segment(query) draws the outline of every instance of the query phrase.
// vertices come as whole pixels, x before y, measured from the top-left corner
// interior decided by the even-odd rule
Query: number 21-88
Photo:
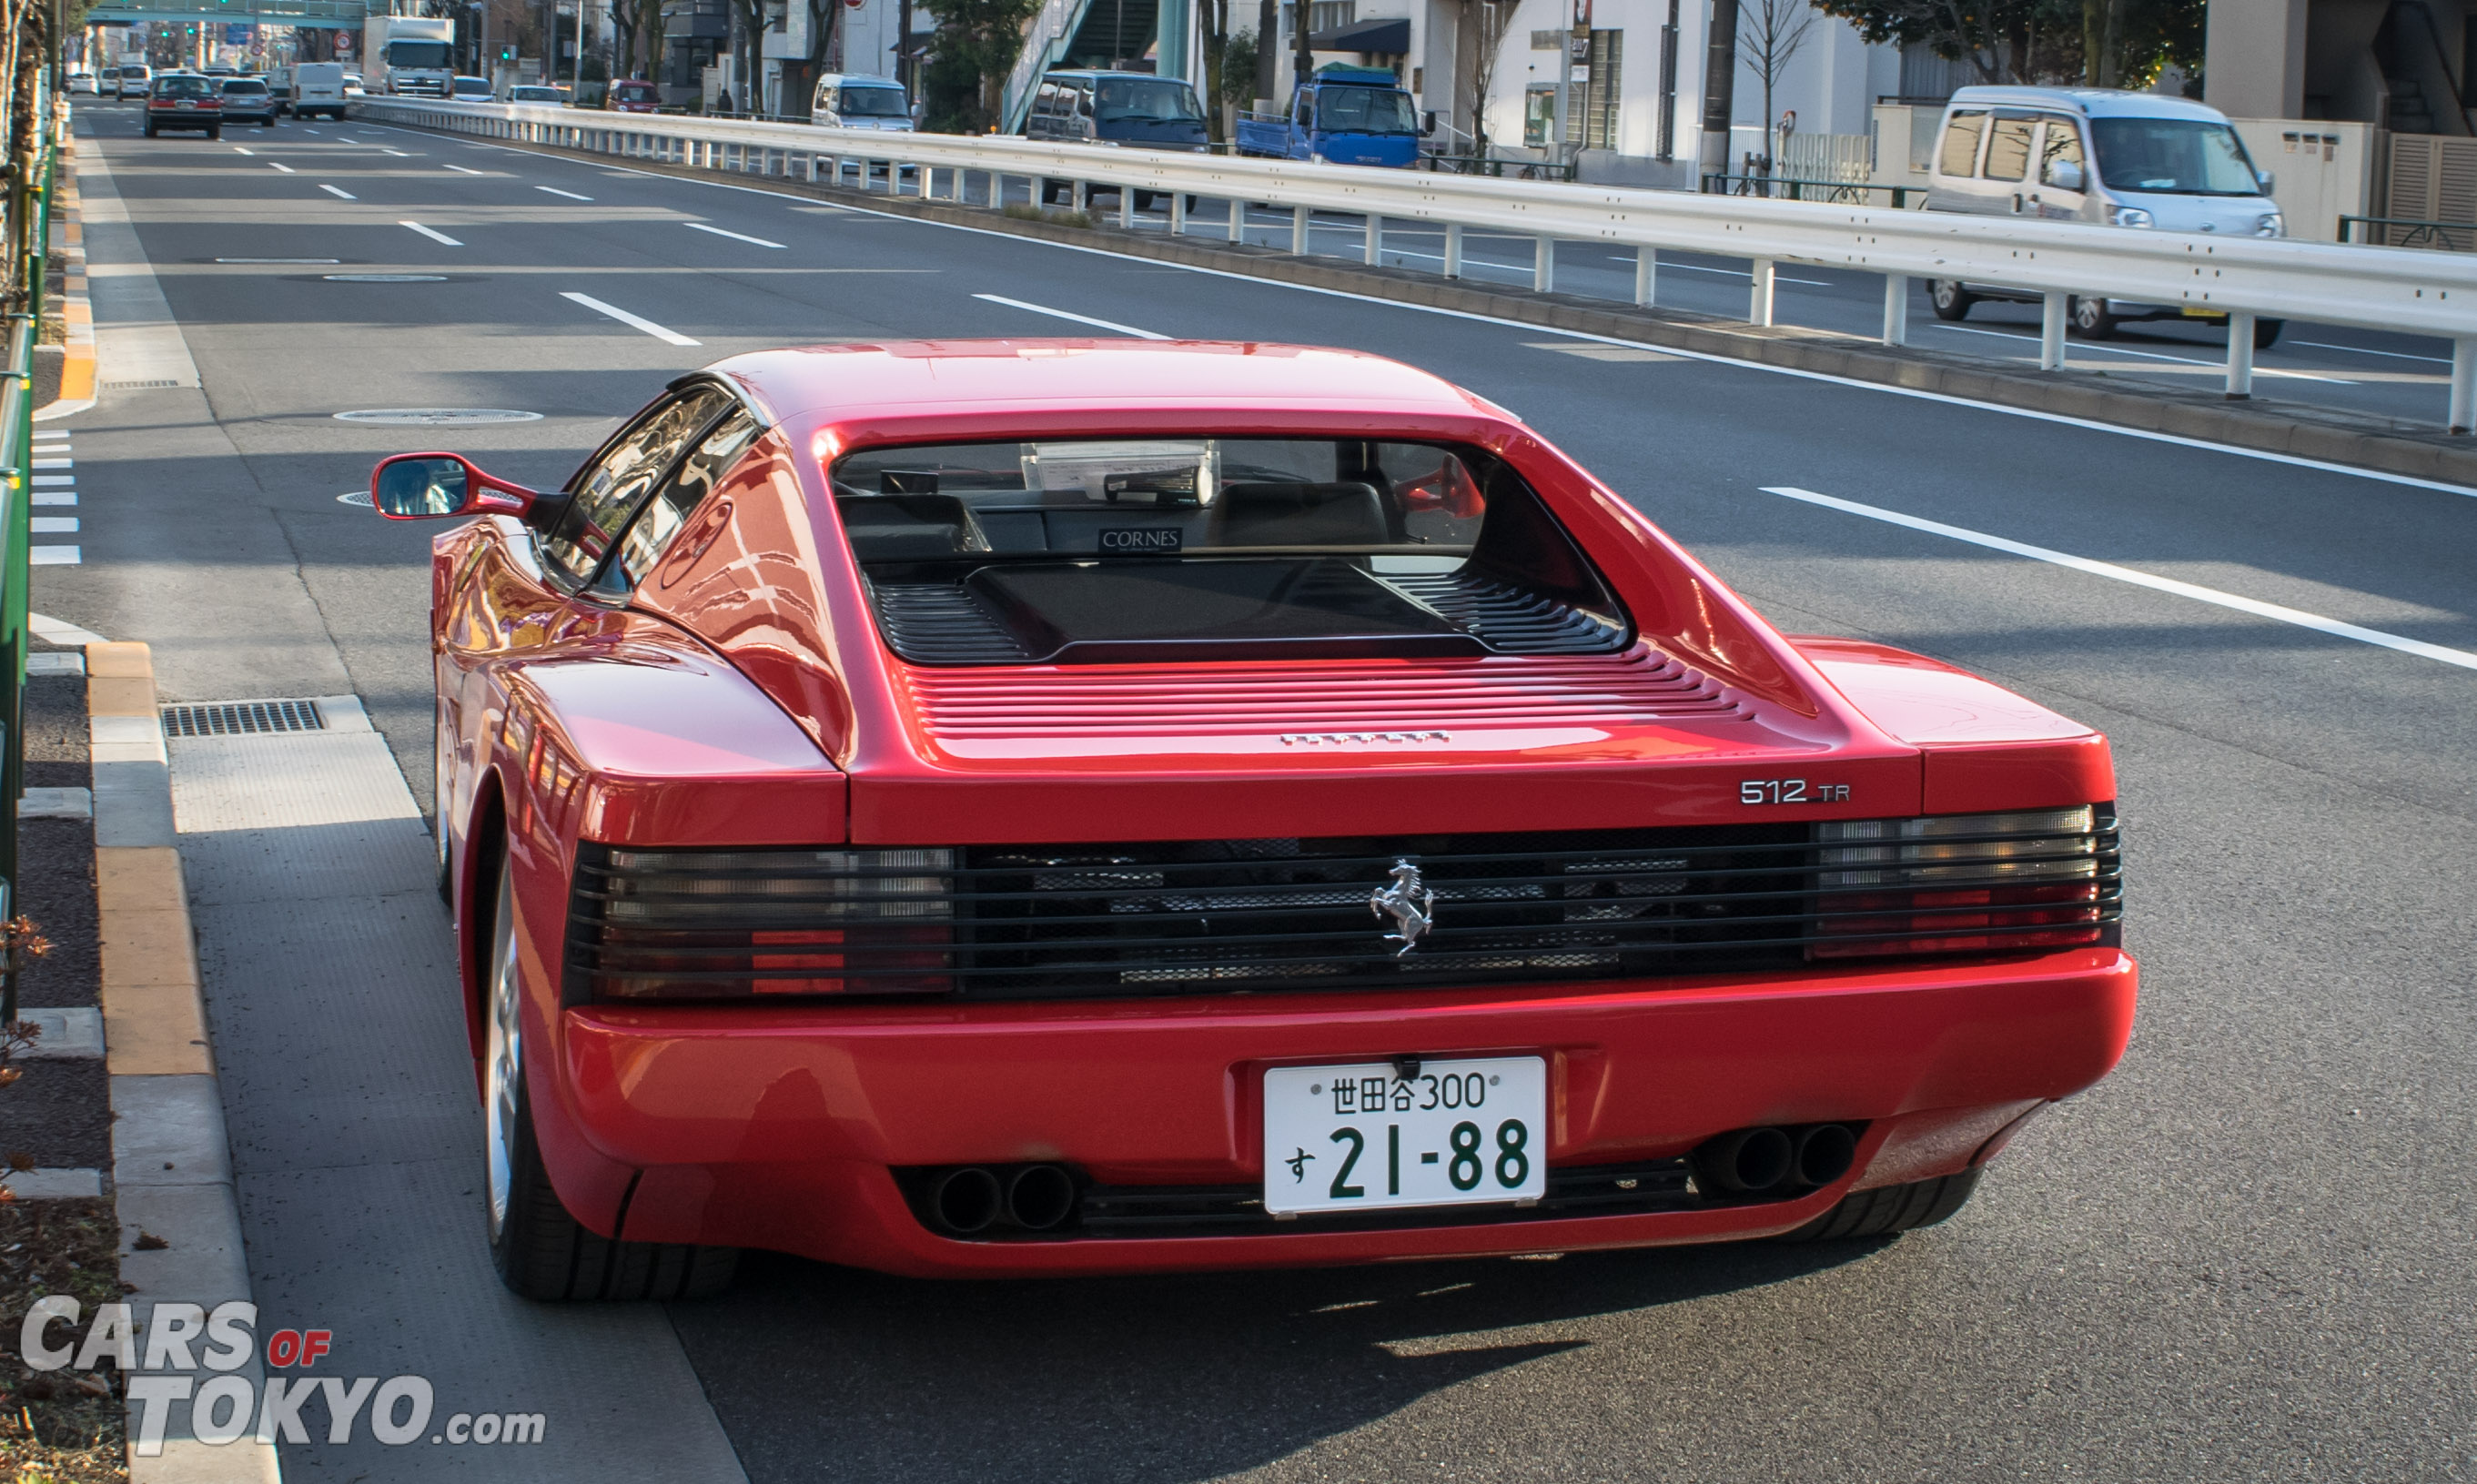
[[[1518,1189],[1528,1180],[1531,1169],[1527,1150],[1528,1127],[1518,1119],[1507,1119],[1496,1125],[1493,1149],[1487,1149],[1481,1125],[1467,1120],[1455,1124],[1449,1133],[1450,1159],[1445,1161],[1447,1179],[1457,1191],[1476,1191],[1490,1173],[1503,1189]],[[1364,1185],[1352,1182],[1368,1143],[1359,1128],[1345,1125],[1332,1132],[1331,1141],[1347,1147],[1328,1192],[1335,1200],[1365,1197]],[[1399,1125],[1387,1125],[1385,1134],[1386,1195],[1400,1196],[1402,1154]],[[1427,1162],[1434,1162],[1442,1151],[1420,1151]]]

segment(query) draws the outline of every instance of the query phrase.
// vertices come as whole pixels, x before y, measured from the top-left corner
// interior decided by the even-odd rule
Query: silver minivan
[[[862,129],[890,132],[911,132],[915,128],[903,86],[892,78],[841,74],[827,74],[819,78],[813,95],[812,123],[818,126]]]
[[[2285,235],[2284,218],[2269,195],[2271,176],[2257,171],[2224,114],[2199,103],[2164,95],[2102,89],[1974,86],[1957,90],[1947,103],[1933,161],[1929,210],[2078,221],[2127,229],[2272,237]],[[2070,324],[2077,334],[2105,339],[2126,321],[2186,318],[2224,324],[2226,314],[2077,294],[2070,302]],[[1933,308],[1939,318],[1960,321],[1979,300],[2038,303],[2035,293],[1940,279],[1931,284]],[[2255,345],[2264,349],[2276,340],[2284,321],[2256,319]]]

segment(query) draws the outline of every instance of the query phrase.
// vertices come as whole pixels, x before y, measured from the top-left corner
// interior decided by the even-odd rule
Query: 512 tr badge
[[[1739,804],[1749,805],[1846,802],[1850,796],[1850,785],[1832,783],[1811,783],[1804,779],[1742,779],[1739,785]]]

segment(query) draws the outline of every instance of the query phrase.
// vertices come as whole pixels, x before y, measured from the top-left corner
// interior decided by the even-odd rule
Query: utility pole
[[[1734,111],[1734,78],[1737,64],[1736,46],[1739,0],[1712,0],[1699,156],[1701,174],[1727,174],[1729,166],[1730,129]]]
[[[911,37],[913,26],[913,0],[901,0],[898,14],[899,33],[896,44],[896,78],[903,85],[908,107],[916,102],[916,88],[912,75]]]
[[[1673,159],[1676,105],[1677,55],[1679,42],[1680,0],[1668,0],[1667,20],[1661,33],[1662,39],[1657,146],[1657,157],[1664,161]]]

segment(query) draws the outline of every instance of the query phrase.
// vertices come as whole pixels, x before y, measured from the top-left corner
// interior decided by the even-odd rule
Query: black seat
[[[838,495],[837,507],[856,556],[863,561],[923,560],[990,550],[988,543],[965,504],[953,494]]]
[[[1326,483],[1239,483],[1224,486],[1213,507],[1211,544],[1217,546],[1362,546],[1389,544],[1393,539],[1380,495],[1369,483],[1345,482]]]

